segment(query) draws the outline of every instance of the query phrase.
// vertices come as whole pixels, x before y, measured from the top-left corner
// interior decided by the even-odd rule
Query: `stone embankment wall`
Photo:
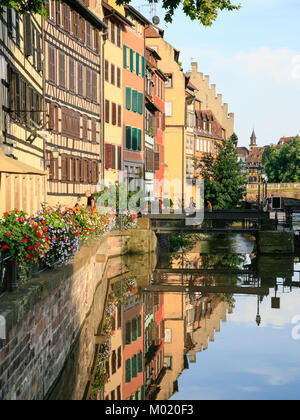
[[[145,265],[149,260],[148,255],[156,250],[157,241],[154,233],[147,229],[139,229],[131,231],[110,233],[81,249],[71,264],[61,269],[45,272],[37,279],[31,281],[14,293],[3,296],[0,300],[0,314],[6,325],[6,339],[0,341],[0,400],[23,400],[44,399],[53,385],[57,380],[76,342],[77,359],[86,359],[86,363],[77,363],[73,368],[74,378],[81,365],[87,366],[93,358],[98,329],[101,328],[101,319],[105,305],[109,279],[115,276],[124,274],[134,276],[129,267],[130,255],[140,255]],[[90,373],[87,368],[77,376],[82,383],[73,384],[69,394],[70,398],[79,399],[83,397],[82,391]],[[122,255],[129,255],[123,260],[117,257]]]
[[[273,184],[269,183],[268,186],[268,197],[274,196],[283,197],[289,198],[300,199],[300,183],[291,183]],[[247,199],[255,201],[257,199],[258,191],[258,184],[248,184],[247,187]],[[262,195],[262,191],[261,189],[261,193]]]

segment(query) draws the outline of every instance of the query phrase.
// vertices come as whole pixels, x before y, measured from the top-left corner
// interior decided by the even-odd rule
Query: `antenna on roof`
[[[153,0],[149,3],[144,5],[139,6],[138,9],[140,9],[143,7],[149,7],[150,14],[152,19],[152,23],[157,26],[160,22],[160,18],[157,15],[157,11],[156,7],[158,0]]]

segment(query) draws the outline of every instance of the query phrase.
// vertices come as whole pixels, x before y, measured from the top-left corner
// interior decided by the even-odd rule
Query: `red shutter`
[[[112,124],[115,125],[116,125],[117,121],[116,108],[116,104],[114,103],[112,103]]]
[[[82,136],[83,140],[87,140],[88,134],[88,120],[86,116],[83,116],[82,122],[83,126]]]
[[[159,171],[160,169],[160,154],[159,152],[155,152],[154,156],[155,166],[155,171]]]
[[[107,143],[105,145],[105,169],[107,170],[111,168],[112,166],[112,145]]]
[[[111,153],[112,157],[111,164],[112,169],[114,169],[115,171],[116,167],[116,146],[114,145],[112,145],[111,149]]]
[[[97,140],[97,128],[96,121],[94,120],[92,120],[92,139],[91,137],[92,142],[96,142]]]
[[[67,179],[67,159],[66,155],[62,155],[61,160],[61,166],[62,176],[61,174],[62,181],[66,181]]]
[[[55,110],[54,104],[50,103],[49,106],[49,117],[48,126],[49,130],[54,130],[54,126],[55,116],[54,114]]]

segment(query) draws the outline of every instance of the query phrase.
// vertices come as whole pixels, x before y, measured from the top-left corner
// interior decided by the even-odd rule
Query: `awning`
[[[46,173],[47,172],[36,169],[35,168],[21,162],[8,157],[1,151],[0,152],[0,172],[22,174],[31,174],[42,175],[46,175]]]

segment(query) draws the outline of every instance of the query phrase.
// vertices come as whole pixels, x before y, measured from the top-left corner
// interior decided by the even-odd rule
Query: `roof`
[[[238,156],[248,156],[249,154],[249,150],[245,147],[238,147],[237,150]]]
[[[102,30],[103,29],[107,29],[107,25],[93,12],[79,0],[65,0],[65,4],[66,3],[74,10],[84,17],[93,25],[98,29]]]
[[[262,161],[263,156],[265,152],[269,147],[270,146],[266,146],[262,147],[257,147],[250,151],[246,161],[248,162],[246,163],[261,163]]]
[[[281,137],[278,143],[279,147],[280,146],[291,141],[292,139],[292,137]]]
[[[146,32],[145,34],[146,38],[163,38],[164,36],[164,30],[163,30],[156,26],[151,24],[152,25],[146,28]]]
[[[190,81],[189,80],[187,87],[193,90],[198,90],[196,86]]]
[[[151,22],[148,20],[140,13],[133,7],[130,5],[126,4],[125,3],[124,8],[129,11],[133,14],[134,14],[136,18],[137,18],[143,23],[146,25],[151,25]]]
[[[152,48],[148,46],[146,46],[146,49],[150,51],[150,52],[157,60],[161,60],[161,58],[155,49]]]
[[[7,156],[1,151],[0,152],[0,172],[8,173],[23,174],[29,174],[46,175],[46,172],[44,171],[39,170],[19,161],[14,159]]]
[[[120,21],[124,24],[131,26],[133,26],[132,22],[131,22],[124,16],[115,9],[110,5],[104,1],[102,2],[102,6],[110,12],[113,16],[114,17]]]

